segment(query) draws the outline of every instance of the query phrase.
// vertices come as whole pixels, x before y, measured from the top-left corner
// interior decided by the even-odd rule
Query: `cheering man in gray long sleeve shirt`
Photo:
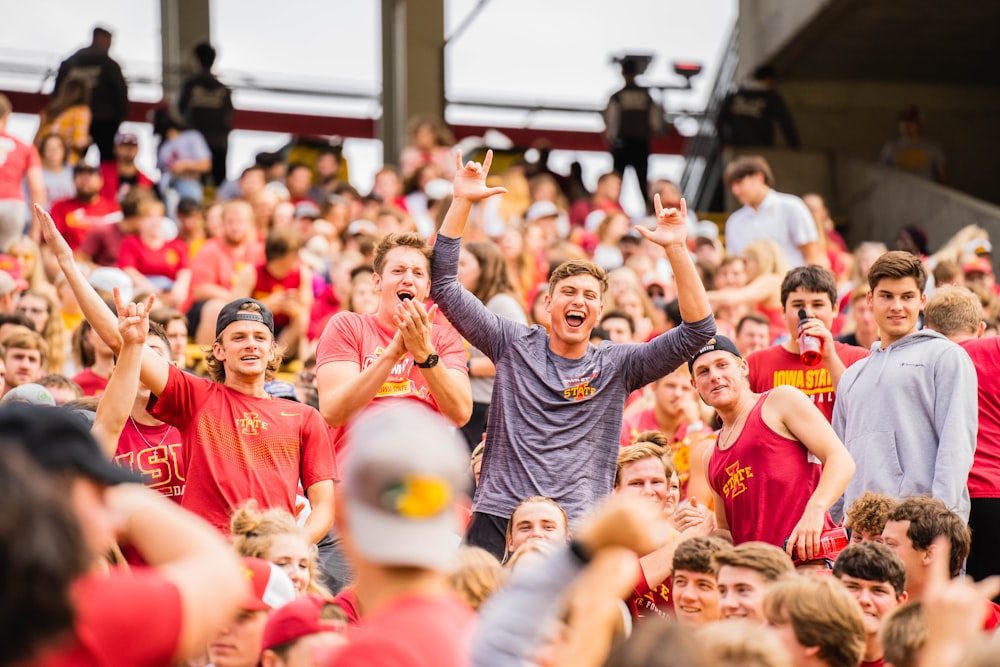
[[[572,260],[557,267],[551,277],[544,305],[552,320],[550,333],[540,326],[525,327],[490,312],[456,281],[460,241],[472,205],[506,190],[485,185],[492,157],[490,152],[482,165],[473,161],[463,167],[457,154],[453,199],[433,248],[431,296],[453,325],[474,346],[483,351],[496,365],[496,379],[488,416],[485,455],[466,541],[503,557],[507,520],[518,501],[537,494],[559,501],[573,521],[612,488],[625,400],[629,393],[676,369],[715,334],[715,325],[705,291],[686,248],[686,205],[682,199],[680,209],[664,209],[656,198],[657,226],[653,232],[639,226],[642,236],[664,247],[673,270],[684,324],[643,344],[590,344],[590,336],[601,315],[607,284],[604,271],[592,262]]]

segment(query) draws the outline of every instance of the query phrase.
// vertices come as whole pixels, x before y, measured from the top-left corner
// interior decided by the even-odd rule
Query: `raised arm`
[[[687,208],[685,199],[681,198],[679,208],[663,208],[658,192],[654,197],[654,208],[658,222],[654,231],[640,225],[636,228],[643,237],[663,247],[672,268],[677,288],[679,305],[682,318],[685,322],[696,322],[709,316],[712,312],[705,290],[686,246],[687,228]]]
[[[713,306],[734,306],[743,304],[752,305],[763,302],[772,296],[777,296],[780,292],[780,285],[783,277],[775,274],[767,274],[756,277],[744,287],[735,287],[707,292],[707,298]]]
[[[72,250],[57,229],[55,224],[48,212],[36,204],[34,208],[34,220],[67,279],[85,317],[104,342],[118,354],[122,346],[122,337],[118,329],[118,321],[116,315],[110,311],[104,301],[83,275],[74,259]],[[143,350],[140,379],[155,395],[159,395],[165,387],[169,370],[169,362],[151,349],[144,346]]]
[[[174,657],[175,661],[182,661],[203,651],[207,642],[230,622],[246,594],[246,586],[237,557],[230,546],[206,522],[155,492],[138,485],[127,484],[109,488],[105,497],[115,516],[123,517],[119,542],[134,546],[148,565],[159,570],[180,592],[182,616],[178,647]]]
[[[143,349],[148,333],[149,320],[148,315],[155,301],[155,296],[151,295],[147,303],[122,303],[120,291],[115,287],[114,294],[118,318],[118,326],[123,342],[111,377],[98,405],[94,423],[91,431],[108,457],[113,458],[116,452],[120,435],[129,416],[138,389]]]

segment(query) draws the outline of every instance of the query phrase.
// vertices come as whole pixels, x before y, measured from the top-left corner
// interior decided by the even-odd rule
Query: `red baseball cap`
[[[262,650],[270,649],[296,640],[309,635],[326,632],[344,634],[347,625],[345,620],[321,619],[321,613],[328,602],[319,596],[307,595],[298,598],[271,614],[264,629],[262,640]]]
[[[248,594],[242,605],[243,609],[252,611],[267,610],[276,610],[293,601],[296,596],[294,585],[286,573],[277,566],[265,560],[250,557],[246,557],[242,559],[244,577],[247,581],[249,586]]]

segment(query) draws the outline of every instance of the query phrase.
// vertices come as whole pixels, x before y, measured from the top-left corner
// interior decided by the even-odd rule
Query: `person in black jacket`
[[[58,91],[64,80],[71,76],[81,77],[86,81],[91,91],[90,104],[92,116],[90,132],[99,150],[101,162],[114,160],[113,149],[115,136],[121,123],[127,116],[129,103],[126,83],[120,66],[109,54],[113,34],[105,28],[95,27],[93,31],[92,43],[76,52],[60,64],[53,91]]]
[[[781,95],[775,89],[776,71],[771,65],[763,65],[754,72],[752,81],[744,85],[726,98],[720,110],[717,125],[720,144],[724,147],[775,147],[774,126],[777,122],[788,148],[798,149],[800,144],[794,121]]]
[[[216,49],[205,41],[195,46],[194,55],[199,71],[183,82],[178,99],[178,109],[190,127],[199,131],[204,137],[210,148],[212,156],[211,178],[215,185],[219,186],[225,181],[229,134],[232,129],[233,106],[231,89],[221,82],[211,71],[217,55]]]

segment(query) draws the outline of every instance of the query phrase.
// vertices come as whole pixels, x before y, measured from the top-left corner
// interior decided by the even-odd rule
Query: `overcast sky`
[[[735,20],[736,0],[493,0],[445,0],[446,36],[450,36],[479,3],[483,8],[462,34],[449,43],[446,53],[446,87],[450,98],[478,98],[566,106],[602,106],[621,80],[609,57],[628,51],[653,53],[655,58],[645,78],[646,82],[676,82],[671,63],[680,59],[702,62],[706,71],[694,80],[695,91],[670,93],[669,108],[698,110],[704,106],[724,42]],[[220,53],[216,68],[221,77],[253,74],[269,81],[377,94],[381,86],[379,0],[215,0],[212,5],[212,39]],[[159,3],[151,0],[30,0],[5,13],[0,55],[0,85],[37,91],[43,85],[39,75],[16,75],[9,64],[55,67],[66,55],[89,42],[90,29],[98,23],[114,30],[113,54],[129,77],[157,76],[160,58]],[[601,129],[598,116],[533,114],[453,107],[448,113],[449,122],[524,126]],[[379,113],[375,103],[267,96],[246,92],[235,99],[238,106],[369,116]],[[353,140],[345,145],[355,184],[365,190],[382,158],[378,142]],[[229,166],[234,174],[251,161],[254,153],[282,146],[286,136],[235,132]],[[581,158],[588,180],[611,167],[608,156],[567,153],[555,156],[557,165]],[[650,176],[679,177],[680,159],[655,159]],[[160,91],[151,87],[131,86],[130,94],[134,99],[158,100]],[[11,125],[11,132],[33,135],[35,119],[19,117]],[[151,161],[152,147],[146,142],[140,160]],[[410,0],[418,8],[421,0]]]

